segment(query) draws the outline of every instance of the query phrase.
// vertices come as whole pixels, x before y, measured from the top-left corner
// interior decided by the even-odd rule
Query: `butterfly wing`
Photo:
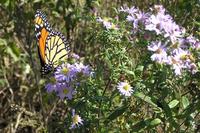
[[[42,11],[38,10],[36,11],[35,20],[35,27],[36,37],[39,43],[38,44],[38,52],[42,68],[43,66],[44,68],[46,63],[45,60],[45,45],[47,37],[50,33],[52,31],[51,27],[46,18],[46,16]]]
[[[59,32],[52,31],[47,38],[46,43],[45,56],[46,56],[45,60],[46,64],[49,64],[47,65],[54,67],[52,68],[56,68],[59,64],[59,62],[66,60],[70,51],[69,43],[68,42],[64,36],[65,35],[63,35]]]
[[[35,17],[35,25],[36,37],[39,43],[38,45],[38,49],[41,65],[42,66],[41,70],[42,74],[46,74],[50,72],[59,65],[59,61],[66,59],[69,52],[69,44],[65,38],[60,32],[56,32],[53,30],[52,29],[48,21],[47,20],[46,16],[42,11],[38,10],[37,11]]]

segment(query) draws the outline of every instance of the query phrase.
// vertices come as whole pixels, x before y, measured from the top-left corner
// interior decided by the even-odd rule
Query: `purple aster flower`
[[[141,11],[137,8],[133,7],[129,8],[125,8],[121,7],[119,11],[128,13],[128,15],[126,19],[131,22],[133,23],[133,28],[136,29],[138,28],[139,24],[144,24],[146,20],[149,16],[149,13],[145,13]]]
[[[130,8],[126,7],[127,8],[122,7],[118,10],[121,12],[125,12],[131,14],[133,14],[139,11],[139,9],[134,7],[134,6]]]
[[[192,74],[195,74],[198,70],[198,69],[195,63],[189,63],[187,66],[189,70]]]
[[[109,22],[107,18],[101,19],[103,18],[99,17],[97,18],[97,22],[101,22],[106,29],[113,29],[117,30],[119,28],[117,26],[110,22]]]
[[[163,18],[158,15],[151,15],[147,21],[145,26],[145,30],[154,31],[155,31],[157,35],[161,34],[162,32],[162,30],[164,26],[162,19]]]
[[[86,66],[81,63],[76,63],[74,64],[63,64],[58,68],[57,69],[55,73],[55,77],[57,80],[57,81],[61,82],[65,82],[70,83],[70,82],[75,80],[79,77],[76,76],[91,76],[92,74],[92,73],[89,66]]]
[[[59,85],[59,83],[57,83],[56,79],[53,77],[50,78],[50,83],[46,84],[45,89],[46,89],[48,93],[50,93],[57,90],[57,88]]]
[[[140,25],[138,25],[142,22],[146,31],[152,31],[154,32],[165,41],[165,45],[162,45],[161,42],[153,42],[148,46],[148,50],[154,52],[150,59],[159,63],[165,63],[172,66],[176,75],[181,75],[182,71],[184,70],[188,70],[192,73],[196,73],[197,71],[197,67],[193,58],[191,53],[190,53],[189,49],[192,48],[196,50],[200,49],[200,42],[198,39],[191,35],[186,38],[185,39],[186,32],[185,28],[182,27],[177,24],[169,14],[167,14],[165,8],[161,5],[156,5],[150,10],[154,13],[153,14],[147,13],[146,14],[142,12],[137,8],[134,7],[130,8],[121,8],[120,11],[128,13],[127,17],[126,19],[131,22],[133,23],[133,27],[136,32]],[[148,36],[144,36],[144,38],[148,40]],[[170,45],[169,48],[165,46]]]
[[[90,76],[92,74],[89,66],[86,66],[81,63],[75,63],[74,66],[75,71],[78,73],[83,73],[85,77],[86,76]]]
[[[179,48],[175,50],[172,52],[174,58],[182,62],[182,63],[185,69],[186,67],[187,69],[187,64],[192,62],[194,60],[192,54],[191,55],[190,51],[181,49],[182,48]]]
[[[161,5],[154,5],[154,8],[158,14],[159,13],[164,14],[165,12],[165,8]]]
[[[135,20],[136,16],[135,16],[131,14],[132,15],[128,15],[126,19],[131,22]]]
[[[199,41],[197,42],[194,44],[193,43],[193,48],[199,50],[200,50],[200,42]]]
[[[186,38],[187,42],[192,44],[196,43],[197,39],[192,35],[191,35]]]
[[[150,14],[146,13],[139,11],[140,12],[136,12],[133,14],[128,15],[127,18],[128,21],[133,22],[133,26],[134,28],[138,28],[138,27],[140,23],[143,24],[144,24],[146,20],[149,16],[149,15]]]
[[[156,13],[157,14],[152,14],[149,18],[145,26],[145,29],[151,31],[155,31],[157,35],[160,34],[164,33],[164,36],[167,37],[171,35],[171,33],[174,33],[174,36],[179,36],[180,32],[178,31],[180,31],[180,27],[174,23],[171,16],[167,14],[165,14],[165,10],[162,6],[158,5],[156,7],[155,5]]]
[[[80,58],[80,56],[74,53],[72,53],[71,57],[75,59],[75,60],[79,60]]]
[[[75,114],[75,110],[73,108],[72,113],[72,124],[70,128],[71,129],[73,129],[79,127],[81,125],[83,125],[83,120],[79,115]]]
[[[170,55],[169,60],[169,64],[172,65],[172,70],[173,68],[176,75],[181,75],[181,74],[183,67],[182,62],[178,59],[175,57],[171,57]]]
[[[177,75],[181,75],[182,69],[180,65],[179,64],[175,64],[173,65],[174,73]]]
[[[174,22],[169,22],[165,24],[164,29],[164,35],[165,39],[167,37],[169,37],[171,41],[173,44],[179,42],[179,39],[183,38],[185,33],[185,29],[181,27],[178,26],[180,25],[178,25]]]
[[[62,82],[64,81],[69,82],[72,80],[73,80],[73,79],[76,75],[76,71],[74,71],[73,67],[74,66],[68,63],[67,64],[63,64],[59,67],[57,69],[55,72],[55,79],[56,77],[57,81]]]
[[[133,89],[132,88],[134,87],[130,86],[130,84],[126,82],[122,82],[118,83],[118,84],[117,88],[122,95],[127,96],[131,96],[132,92],[133,94]]]
[[[64,83],[60,84],[57,90],[57,95],[62,99],[66,98],[65,97],[70,100],[71,100],[73,96],[75,93],[74,89],[69,85]]]
[[[152,42],[151,45],[148,46],[148,50],[151,51],[155,52],[151,57],[152,61],[155,61],[159,63],[165,63],[167,59],[167,55],[165,46],[160,44],[162,43],[160,41],[158,42]]]
[[[191,61],[188,57],[190,54],[190,52],[182,49],[180,48],[177,49],[173,51],[173,55],[168,57],[169,61],[168,64],[171,65],[173,66],[171,67],[175,70],[175,74],[177,75],[181,75],[182,70],[186,68],[187,68],[187,64],[191,62]]]
[[[192,48],[197,49],[197,50],[200,49],[200,41],[196,38],[193,36],[191,35],[187,37],[186,40],[190,45],[191,43]]]

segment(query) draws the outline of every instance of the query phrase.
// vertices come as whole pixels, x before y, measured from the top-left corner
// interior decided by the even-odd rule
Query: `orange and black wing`
[[[61,61],[67,58],[69,51],[69,44],[64,36],[59,32],[57,32],[53,31],[50,25],[47,20],[46,16],[42,11],[38,10],[37,11],[35,17],[35,27],[36,37],[38,41],[38,49],[42,70],[41,68],[42,74],[46,74],[50,72],[59,65],[59,61]]]
[[[35,32],[36,32],[35,34],[38,41],[38,52],[41,64],[42,70],[43,72],[43,69],[47,69],[45,59],[46,58],[45,55],[46,44],[46,40],[49,34],[51,33],[52,29],[49,23],[48,23],[46,15],[41,11],[39,10],[37,10],[35,16]]]

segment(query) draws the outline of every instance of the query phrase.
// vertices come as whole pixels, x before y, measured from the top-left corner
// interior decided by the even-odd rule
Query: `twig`
[[[27,43],[29,47],[28,46],[28,51],[31,63],[32,68],[34,69],[35,67],[32,55],[31,48],[31,40],[34,40],[32,39],[30,34],[32,29],[30,29],[32,24],[31,20],[30,22],[29,20],[29,24],[28,33],[29,33],[26,39]],[[41,106],[42,113],[43,117],[44,126],[46,126],[45,119],[45,113],[43,105],[43,101],[42,96],[41,89],[40,89],[38,84],[39,82],[38,78],[36,73],[34,73],[34,77],[36,82],[36,88],[39,88],[39,98]]]
[[[45,123],[48,123],[49,118],[53,113],[55,111],[56,107],[61,100],[56,100],[58,101],[54,103],[53,107],[49,112],[45,120]]]
[[[23,112],[20,112],[17,117],[16,123],[13,130],[13,133],[15,133],[18,127],[21,120],[20,119]]]
[[[110,77],[107,83],[105,88],[104,89],[103,93],[102,94],[102,98],[105,94],[105,93],[111,82],[111,81]],[[99,114],[98,114],[100,117],[101,111],[102,99],[101,98],[99,105]]]

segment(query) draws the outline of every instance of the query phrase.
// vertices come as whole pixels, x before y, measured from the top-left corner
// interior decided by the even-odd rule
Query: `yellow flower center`
[[[171,47],[175,49],[179,48],[179,43],[177,42],[171,45]]]
[[[104,21],[109,22],[109,18],[105,18],[107,17],[103,18]]]
[[[63,93],[66,94],[70,93],[69,92],[69,91],[66,87],[64,90],[63,88]]]
[[[79,116],[77,115],[73,115],[75,116],[71,119],[73,119],[73,123],[78,124],[79,120]]]
[[[114,24],[112,24],[111,28],[114,29],[116,29],[118,27]]]
[[[188,55],[188,58],[193,62],[195,62],[195,57],[194,59],[193,55]]]
[[[50,81],[52,84],[56,84],[56,80],[53,76],[52,78],[51,76]]]
[[[65,67],[62,69],[62,72],[65,76],[69,71],[69,69]]]
[[[181,56],[181,60],[186,60],[187,59],[187,55],[186,54]]]
[[[127,91],[130,89],[130,85],[128,84],[127,84],[122,88]]]

